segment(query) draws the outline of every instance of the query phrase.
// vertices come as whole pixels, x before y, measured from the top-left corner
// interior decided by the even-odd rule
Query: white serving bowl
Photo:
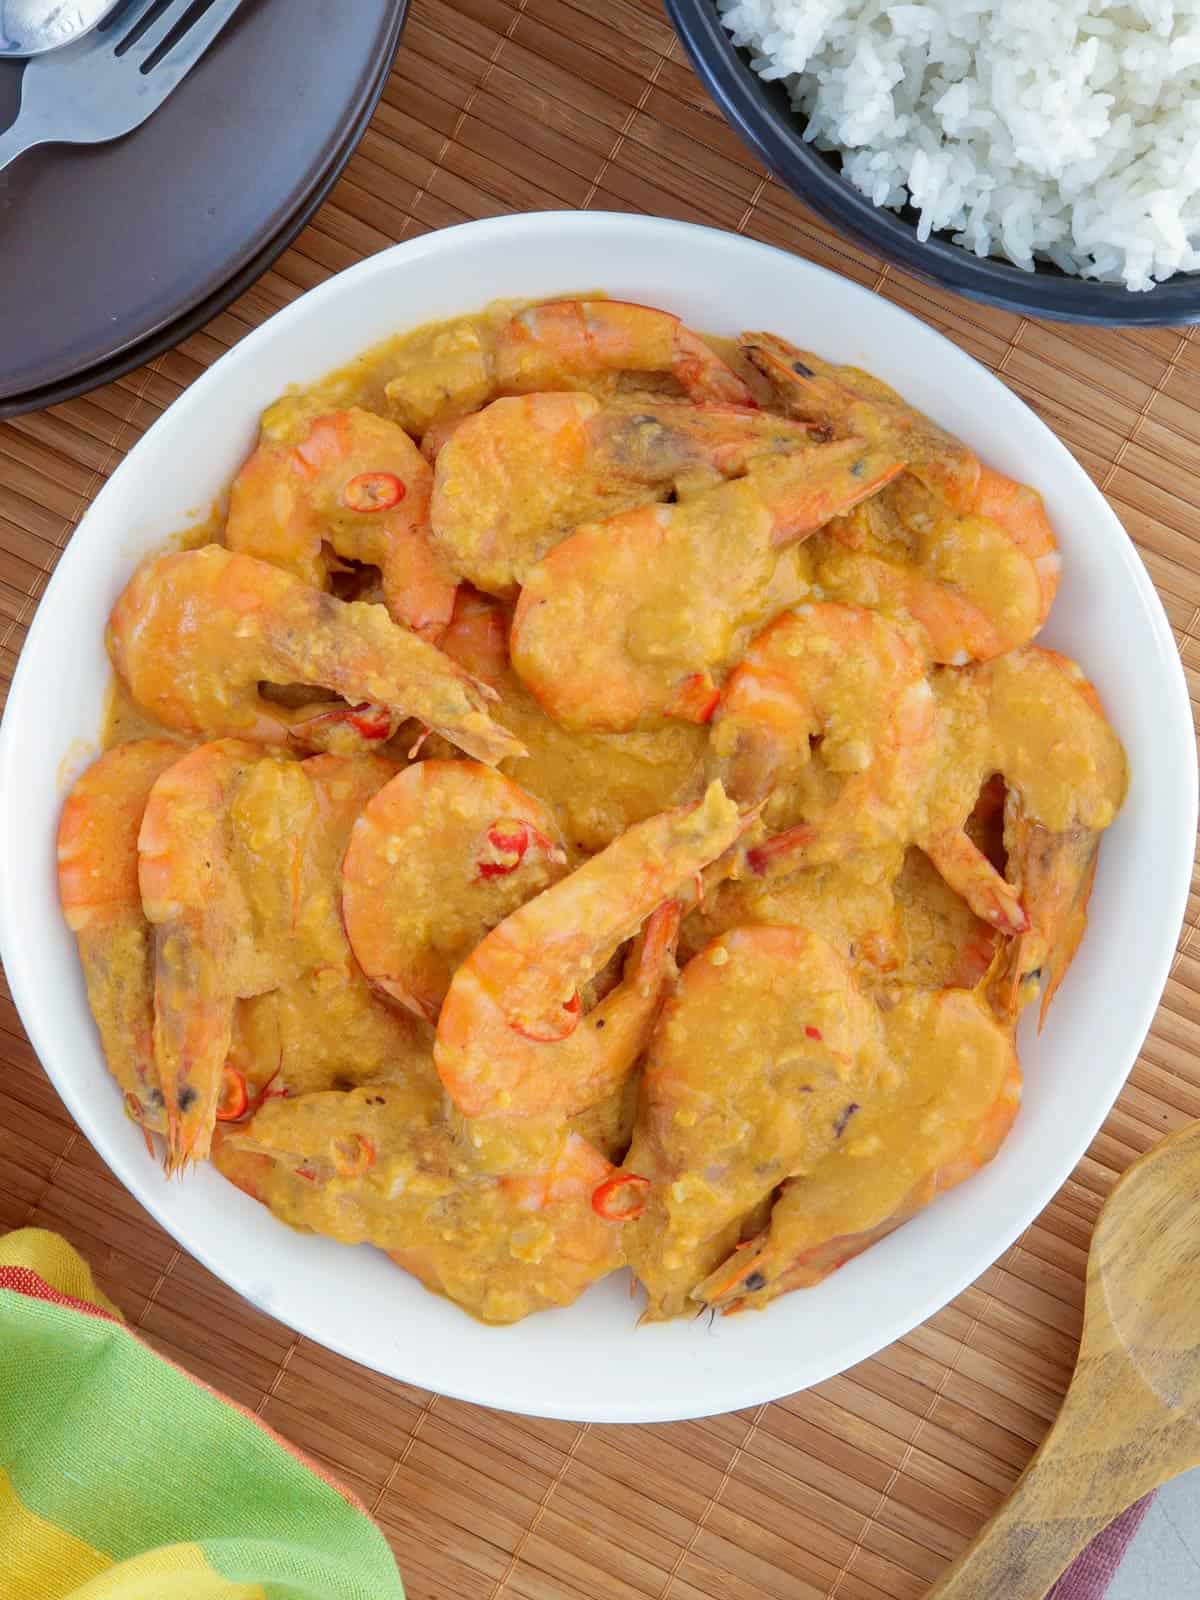
[[[1071,1172],[1119,1092],[1150,1025],[1169,967],[1187,895],[1196,825],[1196,773],[1189,700],[1171,632],[1143,565],[1101,494],[1056,438],[1006,387],[944,338],[886,301],[801,259],[730,234],[645,217],[567,213],[508,217],[451,228],[386,250],[309,293],[246,338],[182,395],[118,468],[79,526],[42,601],[19,662],[0,739],[0,932],[11,989],[35,1049],[71,1112],[119,1179],[183,1246],[250,1301],[312,1338],[390,1376],[494,1407],[583,1421],[653,1421],[705,1415],[772,1399],[824,1379],[877,1351],[940,1308],[1003,1253]],[[54,834],[64,787],[95,752],[109,671],[102,641],[107,613],[138,559],[212,504],[254,443],[260,411],[289,385],[313,381],[392,332],[474,308],[495,297],[543,296],[589,288],[675,310],[694,326],[725,334],[765,326],[836,360],[862,364],[972,444],[989,463],[1040,488],[1061,541],[1065,576],[1044,640],[1078,658],[1095,682],[1129,754],[1132,786],[1122,815],[1104,840],[1087,937],[1040,1038],[1024,1029],[1025,1102],[1011,1136],[991,1166],[822,1284],[752,1315],[639,1328],[624,1273],[594,1287],[574,1306],[505,1330],[481,1327],[365,1247],[352,1249],[293,1233],[207,1168],[169,1185],[147,1154],[106,1071],[55,889]]]

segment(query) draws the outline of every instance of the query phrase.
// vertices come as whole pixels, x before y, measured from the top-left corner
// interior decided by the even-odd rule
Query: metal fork
[[[0,137],[0,170],[29,148],[46,143],[90,144],[110,141],[137,128],[164,102],[211,45],[242,4],[239,0],[129,0],[94,32],[73,45],[29,61],[23,74],[20,110],[14,123]]]

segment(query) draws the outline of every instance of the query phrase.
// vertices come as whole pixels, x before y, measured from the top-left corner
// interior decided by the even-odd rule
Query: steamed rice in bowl
[[[807,119],[806,138],[840,155],[844,176],[878,206],[915,208],[920,239],[944,232],[977,256],[1002,255],[1027,271],[1046,259],[1066,272],[1142,290],[1200,262],[1200,0],[924,0],[886,6],[882,0],[716,0],[725,26],[763,80],[783,80],[793,107]]]

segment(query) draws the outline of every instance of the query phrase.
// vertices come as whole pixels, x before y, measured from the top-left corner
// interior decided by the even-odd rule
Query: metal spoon
[[[123,0],[0,0],[0,60],[33,57],[69,44],[98,25]]]

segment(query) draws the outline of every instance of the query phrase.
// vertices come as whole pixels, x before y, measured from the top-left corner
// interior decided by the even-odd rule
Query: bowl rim
[[[1048,265],[1030,273],[999,257],[981,257],[937,234],[922,243],[911,223],[894,211],[877,206],[827,162],[803,134],[803,118],[797,113],[782,115],[770,101],[770,90],[786,93],[781,82],[768,84],[753,71],[746,52],[732,42],[713,0],[664,0],[668,15],[696,73],[729,125],[785,187],[808,204],[828,223],[851,235],[867,248],[927,281],[985,303],[1022,315],[1098,326],[1184,326],[1200,321],[1200,272],[1180,272],[1148,291],[1133,292],[1118,284],[1075,277]]]
[[[341,272],[274,314],[207,370],[164,413],[122,461],[93,504],[135,476],[163,419],[173,411],[175,427],[195,420],[241,362],[252,363],[260,346],[299,325],[340,295],[367,289],[374,279],[393,270],[397,261],[416,262],[463,250],[485,256],[489,243],[512,233],[534,240],[548,226],[586,238],[595,249],[618,248],[631,229],[646,250],[683,251],[703,237],[711,249],[763,253],[788,263],[788,269],[833,278],[849,299],[877,300],[870,290],[810,262],[742,236],[687,223],[616,213],[546,212],[468,222],[397,244]],[[23,941],[15,940],[15,910],[0,853],[0,940],[14,1000],[39,1059],[61,1098],[116,1178],[178,1243],[239,1295],[318,1344],[400,1380],[432,1385],[428,1376],[403,1372],[403,1353],[388,1367],[296,1313],[296,1307],[271,1304],[248,1272],[185,1236],[188,1227],[167,1212],[168,1189],[153,1166],[139,1176],[91,1115],[82,1085],[55,1058],[50,1012]],[[1092,510],[1123,533],[1113,555],[1136,592],[1155,642],[1167,743],[1177,760],[1186,752],[1187,789],[1178,838],[1164,840],[1163,849],[1190,863],[1196,828],[1197,780],[1192,717],[1183,670],[1165,613],[1142,562],[1105,499],[1057,436],[987,368],[910,312],[887,302],[887,315],[906,320],[947,346],[947,360],[971,365],[978,384],[1023,407],[1030,431],[1067,465]],[[945,1306],[1006,1250],[1064,1184],[1108,1114],[1136,1058],[1136,1049],[1113,1088],[1061,1142],[1057,1163],[1040,1171],[1002,1225],[990,1224],[988,1242],[965,1264],[948,1271],[907,1303],[899,1317],[882,1314],[864,1323],[862,1334],[819,1373],[798,1378],[804,1388],[873,1355]],[[552,1396],[488,1392],[489,1373],[455,1373],[452,1383],[437,1382],[442,1393],[478,1404],[572,1421],[655,1422],[699,1417],[773,1400],[794,1389],[781,1389],[777,1376],[707,1379],[704,1402],[665,1399],[654,1406],[596,1395],[557,1404]],[[0,796],[17,791],[8,711],[21,706],[35,653],[30,646],[53,634],[56,589],[72,558],[66,552],[50,581],[19,657],[0,734]],[[1190,872],[1180,870],[1161,909],[1159,977],[1131,1008],[1139,1049],[1156,1012],[1169,971],[1190,888]]]

